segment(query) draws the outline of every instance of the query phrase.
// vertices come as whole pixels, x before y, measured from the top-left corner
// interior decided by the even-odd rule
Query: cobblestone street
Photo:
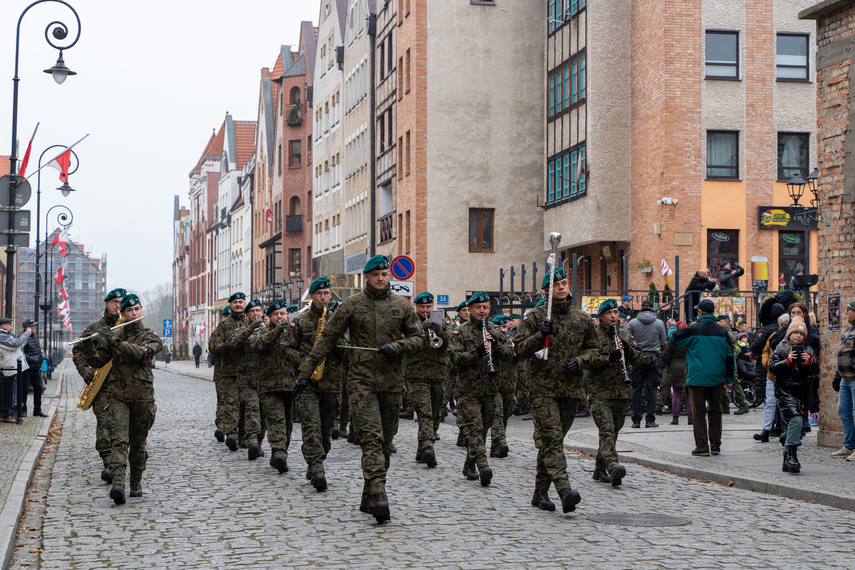
[[[455,568],[599,566],[614,568],[851,567],[851,552],[847,540],[855,529],[855,513],[689,479],[629,464],[627,477],[620,489],[592,482],[593,459],[573,453],[568,461],[571,481],[583,498],[575,514],[543,512],[531,506],[536,452],[531,439],[532,424],[513,417],[509,431],[510,457],[490,460],[496,475],[487,489],[461,476],[464,451],[454,446],[456,431],[451,418],[439,428],[443,440],[437,443],[438,467],[430,470],[415,463],[416,422],[402,420],[390,469],[388,489],[393,520],[382,526],[358,510],[362,482],[358,447],[337,439],[326,463],[330,489],[317,494],[304,476],[297,425],[289,459],[290,472],[280,475],[267,463],[271,453],[265,442],[266,457],[250,463],[244,449],[233,453],[213,439],[214,385],[210,382],[157,369],[156,374],[157,419],[149,437],[149,463],[143,482],[145,495],[116,507],[108,496],[109,487],[99,480],[100,464],[94,449],[95,416],[74,406],[83,381],[73,372],[59,408],[65,421],[46,496],[41,561],[13,562],[12,568],[179,567],[221,568],[232,567],[438,567]],[[668,515],[690,519],[685,526],[632,526],[597,523],[588,517],[611,513]]]

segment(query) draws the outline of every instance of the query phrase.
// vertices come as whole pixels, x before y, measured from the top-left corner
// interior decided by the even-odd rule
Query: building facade
[[[172,291],[176,310],[173,316],[173,340],[174,346],[180,346],[188,341],[189,322],[186,313],[189,303],[189,272],[190,226],[190,210],[180,205],[180,196],[174,197],[173,237]]]

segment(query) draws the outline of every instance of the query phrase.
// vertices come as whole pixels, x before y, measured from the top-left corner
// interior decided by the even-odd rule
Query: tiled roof
[[[224,141],[225,131],[225,119],[219,131],[220,132],[214,132],[208,142],[194,169],[189,173],[190,177],[195,172],[201,171],[203,161],[207,158],[219,158],[221,155]]]
[[[235,159],[236,167],[239,171],[245,166],[252,156],[255,150],[255,139],[256,121],[234,121],[235,135]]]
[[[10,167],[9,156],[0,156],[0,176],[2,176],[10,173]],[[18,166],[20,169],[20,164]]]

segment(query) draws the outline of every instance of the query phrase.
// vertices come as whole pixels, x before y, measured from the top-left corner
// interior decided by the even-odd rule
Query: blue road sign
[[[163,328],[165,329],[169,328],[170,330],[172,327],[172,319],[164,319],[163,322]]]
[[[396,280],[404,281],[409,279],[414,274],[414,263],[412,259],[406,256],[402,255],[394,258],[391,264],[391,271]]]
[[[448,305],[449,303],[449,295],[437,295],[437,304],[440,305]]]
[[[162,336],[166,338],[168,337],[172,337],[172,329],[170,328],[164,328],[163,330],[163,334]]]

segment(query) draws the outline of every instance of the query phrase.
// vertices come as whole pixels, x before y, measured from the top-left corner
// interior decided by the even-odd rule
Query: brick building
[[[853,218],[855,214],[855,160],[853,156],[855,137],[848,136],[855,122],[855,108],[852,104],[850,67],[855,36],[855,0],[825,0],[801,12],[799,16],[816,26],[816,91],[819,168],[819,291],[818,313],[821,336],[820,430],[817,438],[818,444],[839,447],[842,442],[842,433],[837,410],[837,397],[830,384],[835,372],[840,333],[834,321],[838,318],[841,331],[847,327],[846,304],[855,297],[855,276],[852,269],[855,259],[855,241],[853,237]]]
[[[173,327],[173,346],[179,346],[188,341],[189,324],[186,312],[189,305],[189,277],[188,272],[189,266],[190,232],[190,210],[180,205],[180,196],[175,196],[174,203],[173,226],[173,252],[172,275],[173,299],[177,310],[173,316],[174,320]]]

